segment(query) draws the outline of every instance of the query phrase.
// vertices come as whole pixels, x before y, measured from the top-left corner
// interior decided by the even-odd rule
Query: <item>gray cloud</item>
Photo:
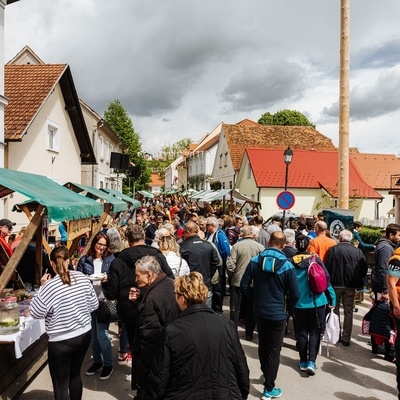
[[[223,101],[230,103],[232,108],[242,111],[257,109],[263,107],[267,109],[279,102],[286,100],[295,100],[301,98],[308,84],[304,68],[298,64],[282,61],[247,67],[239,74],[233,76],[227,86],[221,94]]]
[[[396,111],[400,110],[400,68],[394,68],[386,72],[381,74],[375,82],[368,86],[355,86],[350,93],[350,113],[353,121],[362,120],[368,120],[368,119],[391,114]],[[327,121],[331,118],[337,118],[339,110],[339,102],[336,102],[329,107],[323,108],[323,115],[328,118],[324,120]]]

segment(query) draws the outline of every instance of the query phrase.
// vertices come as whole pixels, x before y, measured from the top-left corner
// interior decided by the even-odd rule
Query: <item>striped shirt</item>
[[[38,319],[45,318],[45,323],[46,331],[49,337],[49,341],[57,341],[64,340],[81,335],[91,329],[91,312],[98,308],[98,299],[93,288],[91,281],[82,273],[75,271],[70,271],[71,285],[63,284],[59,275],[57,275],[45,283],[40,289],[38,293],[32,300],[30,307],[30,312],[32,317]]]

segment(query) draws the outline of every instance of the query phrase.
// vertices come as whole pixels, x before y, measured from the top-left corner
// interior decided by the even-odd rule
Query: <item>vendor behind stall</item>
[[[8,243],[6,239],[11,233],[14,225],[16,224],[12,222],[8,219],[1,219],[0,222],[0,243],[9,257],[11,257],[13,251],[11,247]]]
[[[33,237],[20,261],[16,269],[17,272],[25,285],[30,282],[32,288],[34,287],[36,280],[35,281],[36,261],[36,239],[37,238]],[[54,273],[50,265],[49,257],[48,253],[44,250],[42,250],[42,264],[41,269],[42,273],[38,279],[45,273],[48,273],[54,276]]]

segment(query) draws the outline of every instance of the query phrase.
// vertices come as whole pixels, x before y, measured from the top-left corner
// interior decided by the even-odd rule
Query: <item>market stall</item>
[[[103,205],[91,199],[77,194],[44,176],[5,169],[0,168],[0,198],[8,196],[14,192],[18,192],[26,197],[27,201],[14,206],[15,211],[24,212],[29,222],[24,235],[12,254],[10,258],[1,246],[0,249],[0,257],[2,268],[0,279],[0,296],[4,296],[5,292],[11,290],[5,288],[11,280],[20,261],[33,237],[36,239],[35,282],[40,283],[43,249],[51,250],[46,239],[42,235],[42,227],[45,216],[49,221],[66,222],[71,241],[69,245],[70,252],[77,238],[92,230],[92,218],[100,216],[103,211]],[[27,315],[21,319],[18,332],[10,334],[0,334],[0,399],[11,399],[26,386],[29,381],[45,364],[47,360],[47,337],[44,333],[44,326],[43,321],[36,321]],[[23,290],[19,289],[13,292],[13,296],[20,297],[22,292],[26,298],[32,295]]]
[[[141,202],[128,196],[116,190],[108,188],[103,188],[100,190],[127,203],[128,207],[125,212],[119,219],[119,221],[118,225],[120,226],[124,226],[129,219],[135,211],[135,210],[141,206]]]

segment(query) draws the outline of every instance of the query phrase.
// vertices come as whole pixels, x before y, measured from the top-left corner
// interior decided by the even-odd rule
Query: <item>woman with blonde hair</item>
[[[192,272],[187,276],[180,276],[174,280],[176,301],[182,312],[177,318],[164,327],[162,348],[156,354],[147,383],[145,398],[171,400],[201,400],[206,398],[242,400],[247,398],[249,391],[249,371],[245,355],[241,346],[237,332],[230,320],[219,316],[205,304],[209,288],[204,284],[202,275],[197,272]]]
[[[175,277],[186,275],[190,274],[190,269],[187,262],[181,256],[179,250],[179,246],[176,240],[173,236],[164,236],[160,238],[158,245],[160,250],[164,255]]]
[[[31,317],[39,319],[45,319],[45,327],[48,338],[48,356],[49,368],[53,385],[54,395],[55,400],[63,400],[67,399],[78,400],[82,399],[82,390],[81,367],[91,340],[91,313],[98,308],[98,298],[89,279],[82,273],[68,269],[69,261],[69,255],[67,247],[61,246],[53,249],[50,255],[50,264],[56,275],[53,279],[50,273],[45,274],[41,279],[41,286],[39,291],[34,297],[30,305]]]

